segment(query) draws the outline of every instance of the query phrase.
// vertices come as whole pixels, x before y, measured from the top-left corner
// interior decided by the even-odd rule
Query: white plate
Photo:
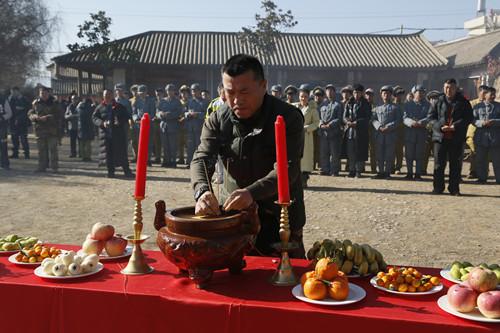
[[[366,295],[366,293],[364,289],[354,284],[349,283],[349,293],[348,298],[342,301],[332,300],[334,299],[328,298],[321,300],[313,300],[305,297],[303,293],[303,289],[301,284],[296,285],[292,290],[292,294],[298,299],[305,302],[315,304],[333,306],[337,306],[350,304],[358,302],[362,300]]]
[[[440,292],[443,288],[443,284],[438,285],[427,291],[423,292],[402,292],[390,290],[380,286],[378,286],[376,282],[377,278],[375,275],[370,281],[371,285],[376,288],[383,291],[390,293],[402,295],[417,296],[427,295],[436,293]]]
[[[107,254],[105,250],[99,255],[99,260],[102,261],[106,261],[118,259],[123,258],[130,256],[132,252],[133,246],[128,245],[125,250],[124,253],[118,256],[111,257]],[[83,250],[81,249],[76,253],[79,254],[83,253]]]
[[[444,311],[455,316],[474,321],[489,323],[500,323],[500,319],[492,319],[485,317],[481,314],[477,308],[471,312],[467,313],[462,313],[457,311],[449,305],[447,295],[444,295],[439,298],[437,302],[439,307]]]
[[[41,262],[32,263],[28,263],[20,262],[15,259],[19,251],[18,251],[10,256],[9,255],[8,261],[14,264],[24,266],[29,266],[33,267],[41,265]]]
[[[457,283],[458,284],[463,282],[463,281],[453,278],[450,273],[450,270],[444,269],[440,271],[440,275],[447,280],[451,282]],[[500,283],[499,283],[496,288],[496,289],[500,290]]]
[[[104,266],[100,261],[97,265],[97,269],[95,271],[78,275],[58,276],[48,275],[43,272],[43,267],[38,267],[34,270],[34,274],[39,277],[49,279],[63,280],[68,279],[72,279],[79,278],[96,274],[101,271],[103,270]]]

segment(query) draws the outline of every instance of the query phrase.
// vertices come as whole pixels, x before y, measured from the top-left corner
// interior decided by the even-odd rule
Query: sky
[[[95,13],[100,10],[104,10],[108,16],[112,18],[111,33],[113,40],[152,30],[171,31],[220,31],[237,32],[244,26],[252,26],[255,22],[254,15],[260,12],[261,0],[192,0],[188,1],[154,0],[129,1],[123,0],[45,0],[50,10],[59,17],[59,30],[55,35],[50,50],[46,53],[47,65],[52,57],[68,52],[66,45],[77,41],[77,26],[89,18],[89,13]],[[278,7],[284,10],[291,10],[298,23],[290,32],[307,33],[400,33],[402,25],[404,33],[412,33],[419,29],[428,29],[423,33],[429,41],[450,40],[466,36],[467,32],[463,28],[463,22],[476,16],[477,0],[401,0],[397,1],[365,0],[348,1],[316,0],[299,1],[287,0],[274,0]],[[500,0],[486,0],[486,9],[500,8]]]

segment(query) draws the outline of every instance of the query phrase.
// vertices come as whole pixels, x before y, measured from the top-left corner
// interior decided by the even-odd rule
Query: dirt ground
[[[398,264],[442,267],[456,260],[466,260],[476,263],[500,263],[500,188],[491,178],[489,185],[479,185],[467,180],[461,186],[462,197],[446,195],[431,196],[432,184],[430,175],[422,182],[404,181],[402,176],[395,176],[393,180],[372,180],[368,174],[360,179],[312,175],[309,188],[305,192],[307,223],[304,230],[304,237],[307,249],[316,240],[327,238],[351,239],[356,242],[370,244],[380,250],[389,264]],[[134,203],[132,199],[134,181],[123,179],[121,171],[117,170],[118,179],[107,179],[105,167],[98,168],[96,162],[85,163],[69,157],[69,138],[64,138],[60,151],[60,173],[35,174],[37,155],[34,138],[30,136],[32,160],[11,160],[11,171],[0,170],[0,210],[1,214],[0,235],[13,234],[36,236],[45,241],[57,243],[78,244],[82,242],[93,224],[99,221],[114,224],[118,233],[131,234]],[[165,200],[169,208],[193,205],[193,198],[189,178],[189,172],[186,168],[166,169],[155,165],[148,169],[147,196],[143,203],[145,233],[154,236],[153,218],[155,213],[154,202],[160,199]],[[144,246],[149,249],[157,249],[153,236]],[[468,172],[469,164],[464,162],[464,175]],[[97,150],[94,143],[94,158]],[[432,161],[428,171],[432,170]]]

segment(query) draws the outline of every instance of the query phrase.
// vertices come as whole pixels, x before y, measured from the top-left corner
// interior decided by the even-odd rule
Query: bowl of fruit
[[[43,260],[47,258],[54,258],[62,252],[60,248],[46,246],[38,243],[31,248],[25,247],[20,251],[13,254],[8,258],[9,262],[19,265],[24,266],[36,266],[40,265]]]
[[[387,272],[381,271],[369,281],[373,287],[386,292],[395,294],[416,296],[432,294],[439,292],[444,288],[439,277],[435,276],[422,274],[420,271],[412,267],[390,267]]]

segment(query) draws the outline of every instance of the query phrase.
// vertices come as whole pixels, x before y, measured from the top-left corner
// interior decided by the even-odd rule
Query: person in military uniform
[[[212,113],[203,126],[201,141],[191,164],[191,181],[195,193],[196,207],[196,214],[207,215],[219,215],[219,203],[214,194],[210,192],[204,166],[208,168],[209,178],[213,175],[216,158],[219,154],[224,164],[225,179],[220,200],[225,211],[247,209],[256,201],[261,225],[256,242],[256,251],[262,255],[279,255],[271,245],[280,241],[279,232],[280,206],[275,204],[277,197],[277,176],[275,168],[276,156],[276,147],[274,125],[277,115],[283,116],[286,126],[287,151],[289,163],[288,167],[291,203],[289,209],[291,237],[290,241],[299,245],[297,249],[290,251],[290,256],[303,258],[305,254],[302,238],[302,230],[306,221],[303,192],[300,174],[300,162],[302,155],[304,139],[304,123],[302,113],[297,108],[267,94],[263,68],[259,61],[253,56],[239,54],[231,57],[223,66],[222,76],[227,102],[216,112]]]
[[[278,84],[274,85],[273,85],[271,89],[271,95],[279,99],[282,99],[283,91],[282,86]]]
[[[429,160],[431,155],[433,155],[433,146],[434,144],[432,138],[432,123],[429,121],[426,127],[427,131],[427,141],[424,153],[423,165],[423,169],[422,174],[424,176],[428,174],[427,172]],[[426,98],[432,108],[437,102],[439,97],[442,93],[436,90],[433,90],[427,93]]]
[[[403,162],[404,153],[405,131],[405,127],[402,122],[400,122],[397,132],[395,148],[395,159],[392,164],[392,168],[391,172],[397,174],[401,174],[401,170]],[[404,107],[405,99],[404,101],[405,94],[405,90],[397,85],[393,87],[393,103],[397,105],[400,113],[400,118],[403,118],[404,111]]]
[[[372,125],[374,129],[374,135],[376,147],[376,154],[377,158],[378,172],[375,178],[380,179],[384,178],[389,179],[394,159],[395,151],[395,147],[397,143],[398,129],[403,120],[398,105],[392,103],[391,96],[394,89],[390,86],[386,85],[380,89],[380,93],[383,104],[379,105],[373,110],[372,121]]]
[[[459,185],[460,181],[460,167],[467,128],[473,119],[473,113],[469,102],[458,90],[457,84],[455,79],[447,79],[444,83],[443,91],[444,95],[440,96],[436,104],[430,109],[429,118],[433,127],[434,159],[433,194],[443,194],[445,187],[445,183],[444,174],[447,162],[449,162],[449,184],[448,189],[451,195],[458,196],[460,195]]]
[[[341,104],[336,101],[336,90],[332,83],[325,86],[327,98],[320,107],[320,118],[318,134],[321,141],[320,146],[321,175],[328,175],[339,176],[341,166],[340,162],[342,145],[343,123],[343,112]]]
[[[373,127],[370,124],[369,129],[369,156],[371,173],[375,174],[376,172],[377,174],[377,168],[376,151],[374,134],[375,134]],[[368,88],[365,90],[365,94],[364,96],[370,105],[372,111],[376,106],[374,100],[374,91],[372,88]]]
[[[476,128],[474,136],[474,141],[476,152],[476,170],[479,184],[486,184],[487,180],[489,161],[491,157],[496,183],[500,185],[500,103],[495,101],[496,93],[496,89],[492,87],[488,87],[486,92],[484,101],[475,105],[473,110],[474,118],[474,124]]]
[[[133,134],[134,133],[132,140],[135,155],[137,158],[138,149],[138,145],[140,130],[140,123],[144,114],[147,113],[150,117],[150,121],[151,123],[156,113],[156,106],[155,99],[147,94],[147,90],[148,90],[146,85],[138,85],[137,96],[133,100],[131,104],[132,108]],[[148,165],[151,166],[151,154],[153,149],[152,131],[150,131],[149,143],[148,156]]]
[[[428,134],[427,128],[428,120],[428,113],[431,105],[425,100],[425,88],[421,85],[417,85],[412,88],[413,99],[405,104],[405,109],[403,118],[403,122],[406,127],[405,132],[405,153],[407,168],[407,173],[406,178],[409,179],[422,180],[421,176],[423,172],[423,163]],[[415,175],[413,172],[413,163],[415,160]]]
[[[474,143],[474,139],[476,128],[475,124],[470,124],[467,130],[466,137],[466,144],[469,148],[470,152],[469,156],[467,158],[470,162],[470,168],[469,175],[466,177],[469,179],[473,179],[477,178],[475,158],[476,151]],[[481,85],[478,89],[478,97],[470,102],[472,108],[481,103],[484,102],[486,93],[489,87],[486,85]]]
[[[155,91],[155,114],[152,120],[151,125],[152,153],[154,157],[153,163],[159,164],[161,163],[162,149],[162,133],[160,123],[161,125],[161,119],[157,116],[157,112],[159,104],[165,97],[165,93],[163,88],[157,88]]]
[[[186,162],[189,167],[191,161],[193,157],[194,152],[198,146],[200,142],[200,137],[205,117],[207,110],[208,104],[205,100],[201,99],[200,90],[200,86],[197,82],[191,85],[191,89],[192,97],[189,101],[187,106],[187,110],[184,115],[186,120],[185,120],[187,144],[187,160]]]
[[[344,109],[345,109],[345,105],[351,100],[353,93],[353,86],[349,85],[347,85],[341,89],[341,103]]]
[[[348,177],[355,178],[361,177],[362,172],[365,162],[368,158],[368,128],[371,115],[371,107],[363,96],[364,88],[360,83],[353,86],[353,95],[349,100],[345,102],[343,117],[344,129],[344,149],[347,154]],[[344,90],[347,98],[349,90]]]
[[[39,153],[37,172],[45,172],[50,163],[50,167],[54,172],[58,172],[58,143],[60,132],[61,114],[60,107],[55,100],[49,93],[49,88],[45,87],[39,87],[39,98],[35,99],[32,105],[32,109],[28,113],[29,119],[34,123],[34,129],[37,140],[37,145]]]
[[[27,99],[23,96],[21,94],[18,87],[12,87],[10,95],[8,99],[9,104],[12,110],[13,114],[10,120],[10,129],[12,145],[12,153],[11,158],[19,158],[19,146],[21,142],[25,159],[30,159],[30,152],[28,138],[28,128],[32,125],[28,117],[28,112],[30,108],[30,105]]]
[[[316,108],[318,115],[318,119],[321,117],[320,112],[321,106],[322,106],[328,103],[325,100],[325,90],[321,87],[317,85],[312,92],[314,101],[316,104]],[[316,129],[313,134],[314,144],[314,169],[320,169],[320,174],[321,172],[320,154],[321,148],[321,141],[318,133],[318,129]]]
[[[110,90],[104,90],[103,95],[103,102],[97,106],[93,114],[93,123],[99,128],[100,150],[100,154],[99,158],[104,161],[104,163],[107,167],[107,174],[108,178],[115,178],[115,168],[119,166],[123,168],[124,174],[126,178],[134,178],[135,176],[130,169],[127,154],[127,134],[128,122],[130,118],[129,114],[126,109],[122,104],[116,102],[113,97],[113,92]]]
[[[78,115],[77,108],[79,101],[78,95],[71,95],[71,103],[67,106],[66,111],[64,115],[64,119],[66,120],[68,124],[67,126],[70,138],[70,158],[77,158],[78,130]]]
[[[88,162],[92,161],[91,157],[92,149],[92,141],[95,135],[95,128],[92,117],[95,107],[92,103],[92,101],[89,96],[78,104],[77,108],[78,120],[78,133],[79,151],[83,162]]]
[[[298,91],[296,87],[292,85],[288,85],[285,89],[284,91],[286,95],[286,100],[288,104],[292,104],[295,103],[296,96]]]
[[[180,99],[179,99],[183,108],[183,113],[179,120],[179,125],[178,148],[178,155],[177,164],[185,164],[185,159],[186,137],[186,125],[185,127],[186,120],[185,115],[188,109],[188,105],[190,98],[190,88],[186,85],[182,85],[179,90]]]
[[[184,111],[180,102],[175,93],[176,92],[176,88],[174,84],[167,84],[165,89],[167,96],[158,102],[156,117],[161,120],[160,126],[163,149],[163,160],[162,167],[169,167],[176,168],[177,164],[176,162],[178,142],[177,142],[180,123],[179,122],[179,118],[183,115]]]
[[[7,98],[4,98],[0,92],[0,167],[6,170],[10,170],[10,164],[9,160],[7,143],[8,137],[9,121],[13,114],[10,104]]]

